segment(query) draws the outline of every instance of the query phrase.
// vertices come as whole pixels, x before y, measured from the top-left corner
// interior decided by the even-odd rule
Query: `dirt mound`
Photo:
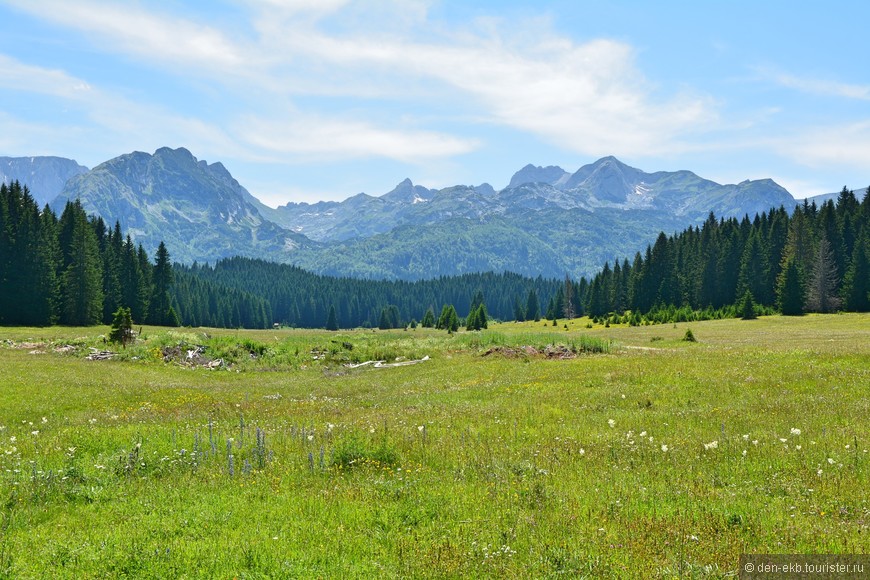
[[[482,354],[482,356],[498,355],[507,358],[517,358],[521,357],[532,358],[559,359],[560,360],[576,358],[577,354],[565,345],[549,345],[542,348],[527,345],[517,347],[497,346],[491,347]]]

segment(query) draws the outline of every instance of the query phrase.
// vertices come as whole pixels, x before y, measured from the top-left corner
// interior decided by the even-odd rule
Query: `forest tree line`
[[[671,236],[661,233],[655,242],[633,258],[606,264],[590,281],[582,278],[576,282],[567,278],[548,306],[546,318],[579,316],[602,317],[623,316],[629,312],[636,323],[642,316],[661,322],[688,315],[714,317],[737,315],[747,300],[760,310],[795,315],[807,312],[870,311],[870,187],[860,202],[853,192],[844,187],[835,201],[827,200],[819,208],[814,202],[799,204],[790,215],[783,207],[750,218],[717,219],[712,213],[702,225]]]
[[[445,304],[453,306],[464,324],[468,315],[479,310],[481,293],[488,318],[514,321],[518,302],[533,303],[540,312],[539,301],[548,301],[561,287],[560,280],[539,278],[533,279],[511,273],[480,273],[441,277],[420,281],[373,280],[317,275],[295,266],[270,262],[258,259],[236,257],[218,261],[215,265],[176,266],[173,299],[186,324],[209,326],[245,326],[245,312],[256,312],[260,306],[270,313],[270,323],[306,328],[349,328],[358,327],[401,328],[415,322],[422,323],[427,311],[439,312]],[[227,307],[214,309],[215,302],[221,300],[220,295],[208,295],[198,290],[207,287],[220,291],[245,293],[236,319],[235,304],[228,300]]]
[[[161,242],[153,265],[142,245],[135,245],[129,235],[124,237],[117,222],[110,230],[100,217],[88,217],[79,201],[68,202],[59,218],[47,205],[41,211],[26,187],[17,182],[0,185],[0,325],[42,326],[57,324],[81,326],[112,322],[113,313],[123,306],[129,309],[135,322],[159,325],[178,325],[181,321],[172,306],[169,290],[173,283],[173,270],[167,248]]]
[[[294,266],[238,257],[221,260],[215,264],[171,265],[168,249],[161,242],[152,265],[146,250],[123,234],[118,223],[109,229],[100,217],[87,216],[79,201],[68,202],[59,218],[47,205],[41,212],[26,187],[15,182],[0,188],[0,325],[75,325],[108,324],[119,307],[127,307],[137,324],[264,328],[277,324],[308,328],[401,327],[418,322],[439,327],[445,311],[458,318],[445,327],[483,328],[487,318],[507,321],[588,317],[664,321],[680,316],[731,316],[749,301],[757,310],[796,314],[808,311],[870,311],[870,187],[862,202],[846,187],[835,201],[798,205],[790,215],[783,207],[753,217],[717,219],[712,213],[703,224],[670,236],[661,233],[653,244],[629,259],[608,263],[590,280],[529,278],[510,273],[476,273],[412,282],[329,277],[311,273]]]

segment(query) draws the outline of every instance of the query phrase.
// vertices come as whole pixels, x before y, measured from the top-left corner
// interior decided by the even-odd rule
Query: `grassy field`
[[[85,360],[91,349],[110,350],[101,339],[107,328],[0,328],[0,578],[187,578],[596,577],[722,577],[735,574],[740,553],[870,553],[870,316],[853,314],[637,327],[586,328],[587,321],[496,325],[481,333],[414,331],[173,331],[146,327],[139,342],[111,360]],[[376,368],[366,360],[409,361],[428,358],[415,365]],[[681,341],[689,327],[698,342]]]

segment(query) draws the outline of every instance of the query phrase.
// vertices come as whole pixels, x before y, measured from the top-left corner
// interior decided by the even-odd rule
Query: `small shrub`
[[[691,329],[687,329],[687,330],[682,340],[688,342],[697,342],[697,341],[692,332]]]

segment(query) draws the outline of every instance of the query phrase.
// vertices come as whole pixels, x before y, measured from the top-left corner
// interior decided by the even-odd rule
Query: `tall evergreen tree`
[[[836,261],[833,251],[824,232],[821,236],[807,287],[807,301],[806,306],[807,310],[817,312],[831,312],[839,308],[840,300],[837,291],[839,280]]]
[[[61,247],[61,251],[68,262],[63,273],[63,300],[61,322],[68,325],[84,326],[100,323],[103,312],[102,266],[97,237],[80,203],[67,204],[60,221],[62,225],[66,224],[69,229],[69,241],[67,247]]]
[[[777,298],[779,307],[782,314],[787,315],[798,315],[803,314],[804,310],[805,294],[805,286],[803,278],[803,273],[796,257],[786,257],[785,264],[782,268],[777,283]]]
[[[870,223],[864,227],[864,235],[856,240],[848,269],[845,276],[842,292],[843,302],[846,309],[851,311],[864,312],[870,311]]]
[[[153,289],[150,304],[150,322],[155,325],[168,326],[179,326],[180,322],[172,306],[169,291],[173,281],[173,273],[168,251],[165,245],[162,241],[157,249],[155,264],[153,270]],[[235,310],[232,314],[231,324],[234,328],[240,325],[240,314]]]
[[[336,331],[340,328],[337,319],[336,310],[334,305],[331,305],[329,311],[327,319],[325,329],[331,331]]]
[[[526,320],[533,320],[536,322],[540,321],[541,314],[539,298],[534,288],[529,290],[526,302],[525,314]]]

